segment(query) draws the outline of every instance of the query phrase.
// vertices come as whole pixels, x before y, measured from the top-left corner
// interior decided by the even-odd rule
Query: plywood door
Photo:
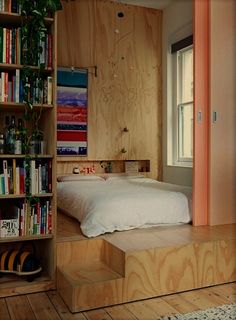
[[[236,0],[213,0],[210,5],[211,53],[211,73],[210,98],[211,112],[210,135],[210,210],[209,221],[211,225],[219,224],[236,223],[236,142],[236,47]],[[213,120],[213,112],[216,112],[217,119]]]

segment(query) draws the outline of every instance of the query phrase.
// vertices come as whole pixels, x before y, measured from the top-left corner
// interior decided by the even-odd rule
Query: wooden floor
[[[227,284],[176,294],[135,302],[78,313],[72,314],[68,309],[56,291],[52,291],[4,298],[0,298],[0,319],[3,320],[77,320],[133,320],[156,320],[161,319],[162,316],[173,315],[177,313],[186,313],[198,310],[204,310],[213,307],[236,302],[236,282]]]

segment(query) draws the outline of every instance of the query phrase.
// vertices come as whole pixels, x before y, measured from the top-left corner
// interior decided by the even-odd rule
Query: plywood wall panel
[[[89,73],[88,122],[88,160],[151,159],[151,175],[156,178],[161,172],[161,121],[162,117],[161,110],[162,99],[161,72],[161,34],[162,12],[157,10],[132,6],[114,2],[99,0],[77,1],[63,3],[63,11],[59,14],[59,19],[58,64],[65,66],[97,66],[98,77]],[[117,16],[119,11],[125,15],[121,18]],[[123,131],[124,127],[128,127],[128,132]],[[125,153],[120,152],[125,149]]]
[[[94,23],[95,19],[94,14],[95,12],[93,8],[94,6],[94,1],[88,0],[79,0],[75,1],[62,1],[63,10],[58,12],[58,66],[88,66],[93,65],[94,61],[94,34],[95,36]]]

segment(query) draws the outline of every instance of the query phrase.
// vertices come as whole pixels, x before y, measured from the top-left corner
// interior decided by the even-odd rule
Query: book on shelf
[[[0,102],[13,102],[18,103],[23,102],[23,83],[20,76],[20,70],[15,68],[15,71],[9,72],[0,72]],[[30,98],[34,104],[35,103],[52,104],[53,90],[52,81],[52,77],[48,76],[43,83],[43,89],[39,89],[39,80],[37,77],[34,82],[30,87]]]
[[[4,192],[5,194],[9,194],[10,189],[9,186],[9,180],[8,165],[7,160],[3,160],[3,168],[4,184]]]
[[[1,204],[0,213],[0,237],[15,237],[19,236],[19,229],[20,213],[19,209],[16,205],[12,204],[8,204],[4,203],[6,204]]]
[[[20,214],[20,226],[19,233],[21,236],[30,235],[37,235],[50,234],[52,231],[52,218],[51,205],[49,200],[45,201],[46,200],[40,200],[42,201],[36,203],[32,206],[31,207],[25,202],[23,203]]]
[[[25,162],[21,159],[13,159],[9,160],[4,160],[0,161],[0,195],[9,195],[11,194],[16,195],[25,194],[25,177],[26,173],[25,168]],[[35,194],[52,193],[52,163],[51,159],[47,160],[37,159],[30,161],[30,181],[31,179],[30,188],[30,193]]]
[[[15,13],[21,13],[21,5],[17,3],[19,2],[16,0],[0,0],[0,11],[4,12]]]
[[[10,204],[8,203],[1,205],[0,212],[0,237],[11,237],[24,236],[41,235],[52,234],[52,213],[50,200],[41,199],[41,200],[33,205],[29,205],[26,201],[19,201],[14,204]]]
[[[23,64],[26,58],[25,53],[27,50],[27,43],[22,41],[22,34],[21,27],[13,28],[7,28],[0,25],[0,63],[13,64]],[[42,64],[47,68],[52,68],[52,56],[53,49],[52,45],[53,41],[53,35],[47,32],[46,32],[45,36],[43,36],[39,43],[39,46],[41,50],[41,53],[37,61],[34,62],[34,66],[38,66],[38,67]]]

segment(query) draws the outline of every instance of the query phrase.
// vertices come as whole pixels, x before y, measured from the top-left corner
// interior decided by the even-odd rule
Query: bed
[[[191,222],[191,201],[192,195],[191,188],[182,186],[165,183],[140,176],[118,177],[109,177],[105,179],[101,177],[92,175],[83,176],[81,175],[59,177],[57,192],[57,199],[58,207],[62,212],[75,218],[80,222],[81,229],[84,235],[88,237],[95,237],[101,234],[138,228],[146,228],[159,225],[178,224]]]

